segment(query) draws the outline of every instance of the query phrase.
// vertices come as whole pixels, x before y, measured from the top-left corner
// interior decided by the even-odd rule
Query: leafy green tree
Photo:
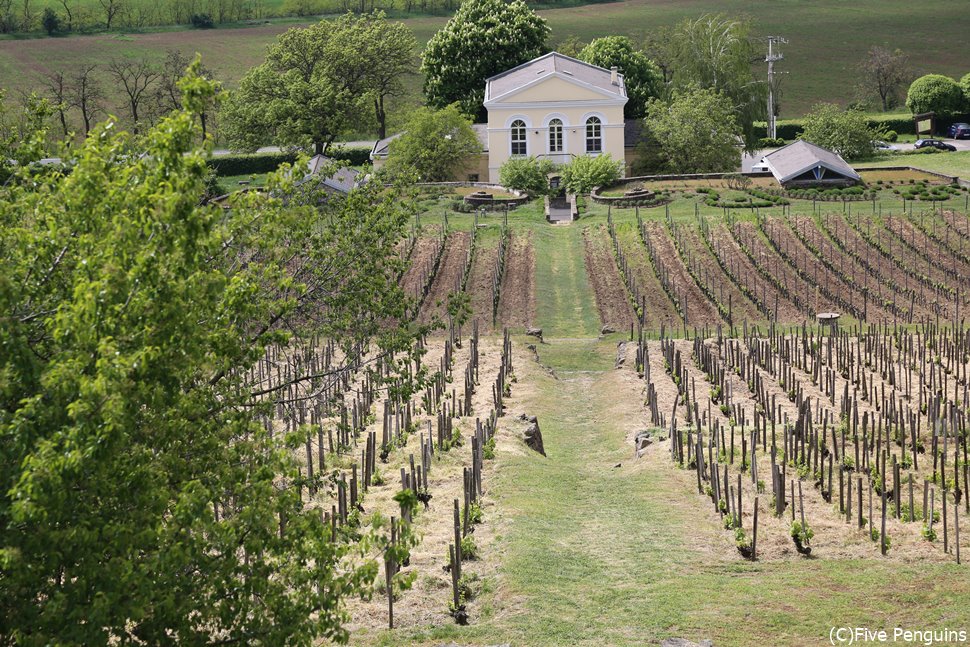
[[[358,191],[321,214],[316,206],[300,207],[285,199],[293,180],[280,173],[267,194],[242,194],[230,210],[202,205],[207,152],[192,145],[199,139],[195,116],[211,98],[214,86],[197,75],[197,65],[183,82],[184,110],[172,113],[142,137],[132,137],[109,122],[98,127],[81,146],[61,152],[74,161],[71,173],[37,173],[22,165],[0,189],[0,543],[0,635],[10,644],[310,644],[322,640],[347,641],[345,599],[369,594],[386,541],[380,517],[360,543],[333,536],[318,510],[305,507],[297,487],[302,481],[293,455],[308,430],[269,435],[259,420],[285,398],[286,390],[320,385],[301,373],[270,389],[246,377],[270,345],[287,343],[291,330],[313,329],[347,348],[379,335],[376,356],[407,341],[388,320],[402,315],[406,299],[395,281],[400,267],[393,250],[410,215],[403,200],[379,187]],[[38,131],[17,148],[26,157],[32,147],[46,135]]]
[[[581,51],[579,58],[584,61],[607,69],[616,66],[623,75],[629,101],[624,107],[624,116],[628,119],[640,119],[646,114],[646,106],[649,99],[662,96],[664,88],[662,72],[643,52],[636,49],[630,39],[624,36],[608,36],[593,40]]]
[[[965,106],[965,110],[970,111],[970,72],[961,78],[960,85],[964,95]]]
[[[533,12],[522,0],[465,0],[447,24],[430,39],[424,52],[422,69],[425,74],[424,92],[430,106],[440,108],[457,102],[465,113],[484,118],[484,88],[486,79],[542,55],[545,50],[545,40],[550,31],[546,21]]]
[[[595,156],[578,156],[561,168],[561,183],[567,192],[583,195],[590,193],[596,186],[607,186],[617,181],[623,175],[623,160],[614,160],[610,154]]]
[[[223,134],[233,149],[250,152],[269,143],[285,146],[311,147],[318,155],[342,132],[360,123],[360,115],[367,114],[364,77],[366,66],[339,36],[353,18],[344,17],[335,22],[323,21],[305,28],[293,28],[284,33],[270,49],[265,62],[249,70],[241,80],[239,88],[225,104],[222,116]]]
[[[565,39],[561,41],[554,46],[555,51],[566,56],[579,59],[581,51],[587,44],[574,34],[571,34]]]
[[[962,112],[965,106],[965,100],[962,88],[955,80],[947,76],[938,74],[929,74],[918,78],[909,86],[906,102],[906,106],[915,114],[934,112],[938,116],[948,116]]]
[[[804,118],[804,128],[800,138],[817,145],[834,151],[846,159],[860,158],[872,153],[874,140],[882,138],[882,131],[871,127],[865,114],[858,110],[844,109],[832,103],[820,103]]]
[[[767,86],[755,78],[752,64],[763,60],[750,36],[751,26],[749,22],[719,15],[703,15],[695,20],[688,19],[679,24],[672,34],[669,46],[671,59],[674,68],[673,87],[682,90],[695,86],[719,92],[730,101],[746,150],[755,150],[759,137],[754,128],[755,121],[766,119]]]
[[[361,90],[367,93],[373,105],[379,139],[386,137],[386,102],[389,97],[400,96],[404,91],[404,81],[407,75],[416,73],[415,56],[417,42],[410,29],[399,21],[388,21],[383,11],[357,16],[346,16],[336,23],[333,36],[332,49],[346,59],[341,65],[357,70],[361,81]],[[339,67],[334,70],[338,76],[341,72]]]
[[[461,111],[456,104],[440,110],[425,108],[418,109],[410,120],[404,133],[391,143],[387,163],[388,171],[394,174],[413,172],[422,182],[450,181],[460,166],[471,156],[482,153],[482,145],[471,126],[471,122]]]
[[[50,37],[61,30],[61,24],[60,19],[56,12],[50,7],[46,7],[43,12],[41,21],[42,27]]]
[[[529,193],[533,195],[543,195],[549,192],[549,186],[548,175],[555,170],[555,165],[548,159],[539,159],[530,156],[510,158],[500,167],[500,182],[504,187]]]
[[[731,100],[723,94],[712,89],[691,88],[683,91],[674,91],[669,101],[652,100],[648,106],[647,127],[656,139],[665,162],[667,171],[677,173],[702,173],[735,171],[741,164],[741,152],[739,141],[741,132]]]

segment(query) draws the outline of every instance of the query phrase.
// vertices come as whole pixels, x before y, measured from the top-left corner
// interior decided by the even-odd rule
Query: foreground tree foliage
[[[465,0],[453,18],[429,40],[423,56],[422,70],[425,74],[424,92],[430,106],[441,108],[457,102],[465,113],[484,119],[486,113],[483,106],[485,81],[490,77],[506,71],[545,53],[545,40],[549,33],[546,21],[533,12],[522,0]]]
[[[589,194],[596,186],[607,186],[615,182],[622,176],[623,168],[623,160],[614,160],[610,154],[604,154],[596,157],[585,156],[578,156],[569,163],[561,167],[561,184],[567,192],[582,195]]]
[[[500,168],[500,184],[506,188],[528,192],[532,195],[544,195],[550,193],[549,176],[555,169],[555,165],[548,159],[538,159],[531,156],[526,157],[513,157],[504,162]]]
[[[402,317],[406,299],[394,281],[401,267],[391,249],[409,215],[394,192],[367,188],[340,202],[301,207],[288,198],[291,183],[282,174],[273,181],[272,195],[247,194],[228,210],[200,203],[206,172],[205,151],[197,148],[198,114],[213,97],[214,85],[192,74],[182,81],[186,104],[140,138],[118,131],[110,121],[98,126],[78,149],[61,151],[73,164],[69,173],[27,165],[47,134],[39,131],[18,147],[19,164],[0,192],[0,552],[0,642],[35,644],[308,644],[320,639],[346,641],[344,599],[368,594],[378,567],[372,557],[385,546],[379,518],[358,542],[332,537],[318,510],[305,509],[295,486],[299,477],[292,450],[306,431],[269,436],[258,418],[283,398],[247,382],[247,371],[271,344],[286,343],[293,331],[315,331],[335,339],[346,352],[361,344],[377,353],[409,346],[406,331],[387,320]]]
[[[664,171],[675,173],[705,173],[734,171],[741,164],[741,151],[739,147],[741,129],[736,119],[731,100],[722,94],[710,89],[691,88],[685,91],[675,91],[669,101],[652,100],[648,106],[648,115],[645,121],[648,130],[656,139],[664,165]]]

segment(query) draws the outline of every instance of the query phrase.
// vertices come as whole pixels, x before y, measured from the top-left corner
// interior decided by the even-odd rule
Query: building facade
[[[530,156],[563,164],[580,155],[595,156],[609,154],[628,170],[633,156],[632,142],[627,142],[631,124],[625,124],[623,110],[628,99],[623,76],[616,69],[608,70],[553,52],[486,80],[484,105],[488,114],[487,124],[477,124],[473,126],[482,144],[482,152],[456,172],[455,180],[499,182],[500,167],[510,158]],[[376,143],[370,155],[376,169],[386,160],[394,135]]]

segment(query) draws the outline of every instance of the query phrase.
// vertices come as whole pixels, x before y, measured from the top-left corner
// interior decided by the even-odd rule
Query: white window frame
[[[584,131],[584,149],[586,154],[601,154],[604,150],[604,120],[598,115],[590,115],[585,118],[583,123]],[[590,149],[590,141],[594,141],[598,144],[596,149]],[[591,128],[595,128],[595,136],[590,136]],[[594,119],[596,123],[592,123]]]
[[[510,123],[509,130],[509,148],[511,157],[523,157],[528,156],[528,133],[529,127],[525,119],[517,118]],[[516,145],[521,145],[523,152],[516,152]],[[520,129],[521,139],[515,138]],[[522,124],[520,127],[515,124]]]

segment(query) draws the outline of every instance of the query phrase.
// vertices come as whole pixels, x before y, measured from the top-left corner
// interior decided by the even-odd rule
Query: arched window
[[[563,124],[561,120],[557,118],[551,120],[548,126],[549,130],[548,135],[548,151],[551,153],[559,153],[563,151]]]
[[[521,120],[516,120],[512,122],[510,130],[511,152],[511,156],[527,155],[526,124]]]
[[[593,116],[586,119],[586,153],[597,153],[602,152],[602,129],[601,120],[597,117]]]

